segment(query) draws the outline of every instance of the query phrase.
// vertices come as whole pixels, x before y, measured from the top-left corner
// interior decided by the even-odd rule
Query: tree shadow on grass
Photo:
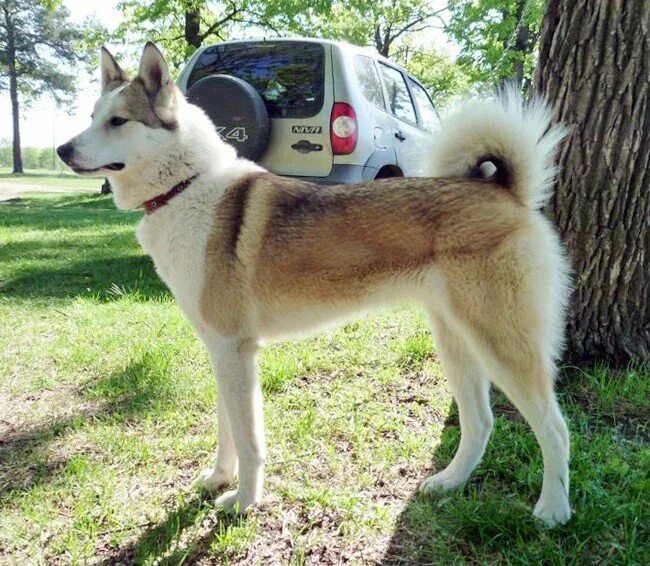
[[[114,300],[116,294],[132,294],[143,300],[170,295],[169,291],[157,275],[151,259],[144,255],[101,258],[76,262],[60,259],[55,267],[42,268],[36,263],[33,267],[23,269],[19,275],[0,283],[0,292],[4,297],[27,299],[37,299],[87,297],[102,301]],[[56,247],[48,247],[40,246],[37,258],[45,261],[59,253]]]
[[[223,532],[229,528],[242,526],[249,518],[215,511],[213,498],[204,494],[192,493],[187,497],[181,496],[177,505],[170,510],[163,521],[145,528],[137,538],[112,552],[99,563],[103,565],[156,563],[162,565],[192,564],[200,558],[211,554],[210,547],[217,533]],[[219,561],[217,556],[209,556],[212,562]]]
[[[53,455],[49,449],[52,444],[79,430],[94,423],[119,423],[140,419],[161,403],[173,403],[173,389],[166,365],[153,360],[153,354],[145,354],[141,359],[129,365],[126,369],[112,374],[103,379],[88,382],[75,390],[67,392],[71,396],[79,397],[80,408],[64,416],[54,416],[35,426],[14,427],[0,439],[0,501],[27,491],[34,486],[50,482],[59,473],[64,470],[72,454]]]
[[[136,221],[142,217],[142,213],[138,211],[123,211],[117,210],[111,198],[97,194],[75,193],[73,194],[49,194],[45,196],[26,196],[0,201],[0,223],[10,227],[29,227],[35,230],[46,230],[62,226],[77,227],[100,222],[107,225],[128,224],[135,225]]]
[[[494,395],[492,404],[495,416],[495,428],[483,459],[466,484],[456,491],[427,495],[418,492],[417,487],[426,477],[443,469],[452,459],[460,441],[460,430],[456,404],[452,405],[438,446],[434,454],[431,468],[413,483],[415,488],[399,518],[381,562],[386,565],[417,564],[495,564],[504,562],[504,551],[539,543],[547,534],[532,516],[532,509],[541,484],[541,455],[529,427],[501,394]]]
[[[542,455],[529,426],[501,394],[494,395],[492,404],[496,418],[494,430],[483,460],[465,486],[454,492],[427,496],[414,491],[399,518],[381,562],[386,565],[407,564],[519,564],[636,563],[642,552],[637,526],[640,519],[629,506],[636,496],[612,485],[612,479],[620,465],[627,471],[627,464],[616,463],[626,449],[620,447],[632,440],[642,447],[643,441],[638,435],[638,428],[631,432],[619,427],[616,434],[630,438],[617,439],[603,413],[584,405],[579,380],[572,376],[572,384],[564,389],[561,399],[572,435],[572,458],[571,465],[573,518],[567,525],[551,529],[546,528],[531,515],[541,489],[542,477]],[[433,460],[432,470],[422,476],[414,487],[428,475],[444,468],[450,461],[458,445],[460,435],[457,411],[454,403]],[[612,470],[601,460],[604,456],[613,460]]]
[[[65,197],[54,201],[52,205],[44,205],[39,199],[34,206],[0,208],[0,225],[18,234],[29,233],[28,237],[17,237],[0,247],[0,292],[4,297],[27,298],[63,298],[85,296],[101,300],[109,300],[115,296],[111,292],[116,289],[135,294],[144,299],[169,294],[155,272],[152,260],[141,251],[134,237],[134,223],[139,215],[116,213],[110,202],[93,197]]]

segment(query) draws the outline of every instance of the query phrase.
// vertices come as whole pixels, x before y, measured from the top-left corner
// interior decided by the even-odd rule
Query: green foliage
[[[122,13],[123,19],[115,34],[116,39],[133,43],[139,47],[147,40],[152,40],[164,48],[167,60],[173,68],[178,69],[193,53],[196,47],[188,44],[184,35],[185,22],[184,15],[189,5],[200,13],[202,20],[206,20],[213,15],[208,5],[208,1],[189,2],[182,0],[156,0],[150,1],[124,0],[118,4],[118,8]],[[228,36],[226,25],[220,27],[206,37],[212,40],[222,40]]]
[[[28,169],[52,169],[53,161],[56,169],[56,167],[62,168],[62,165],[58,158],[53,160],[52,148],[23,147],[22,152],[23,166]],[[8,140],[0,140],[0,168],[12,166],[12,153],[11,142]]]
[[[429,92],[435,105],[440,108],[446,107],[454,97],[469,91],[473,83],[465,67],[453,60],[450,56],[434,47],[420,49],[404,49],[397,53],[395,59],[401,64],[414,76],[419,79]]]
[[[302,3],[295,0],[123,0],[117,5],[124,18],[115,35],[116,39],[140,46],[145,40],[152,40],[164,47],[168,61],[174,69],[179,69],[200,45],[226,40],[237,30],[255,27],[270,31],[274,34],[280,33],[274,26],[273,21],[285,29],[288,22],[303,9]],[[316,5],[329,3],[319,0]]]
[[[0,167],[10,167],[12,164],[12,154],[11,141],[7,139],[0,139]]]
[[[520,82],[529,82],[536,62],[536,51],[545,0],[450,0],[448,6],[451,16],[445,31],[462,47],[459,63],[465,67],[472,81],[493,84],[503,79],[514,79]]]
[[[391,55],[398,43],[410,34],[425,30],[431,26],[433,17],[436,12],[430,0],[333,0],[329,2],[321,2],[305,7],[290,20],[284,20],[284,25],[288,31],[303,35],[309,35],[341,40],[364,46],[373,46],[384,56]]]

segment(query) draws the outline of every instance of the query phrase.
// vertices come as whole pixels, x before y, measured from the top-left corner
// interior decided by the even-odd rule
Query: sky
[[[47,97],[43,97],[32,104],[30,108],[21,107],[21,143],[23,147],[53,147],[63,143],[84,129],[89,125],[93,106],[99,94],[99,70],[92,76],[80,67],[77,100],[75,107],[68,109],[57,108],[53,101]],[[73,22],[80,22],[93,15],[110,30],[115,29],[120,22],[120,15],[115,8],[116,3],[104,0],[65,0],[64,3],[68,9]],[[11,107],[7,91],[0,94],[0,139],[12,139]],[[428,44],[433,43],[453,53],[457,51],[456,46],[451,43],[440,30],[432,29],[423,33],[422,41]],[[447,0],[433,0],[434,6],[444,6]]]

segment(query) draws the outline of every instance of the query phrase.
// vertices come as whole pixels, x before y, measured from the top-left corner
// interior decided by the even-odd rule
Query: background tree
[[[569,359],[575,363],[602,359],[614,364],[650,359],[650,172],[650,1],[636,0],[549,0],[541,35],[540,60],[535,87],[557,105],[557,118],[572,127],[570,137],[563,145],[560,156],[561,171],[550,210],[569,249],[575,272],[576,287],[569,320]]]
[[[448,55],[434,46],[423,46],[413,45],[411,41],[406,41],[395,52],[394,59],[402,65],[414,76],[418,78],[427,89],[432,97],[434,104],[438,107],[446,107],[455,96],[468,92],[472,86],[471,80],[464,67],[460,65]]]
[[[544,4],[544,0],[449,0],[447,7],[449,11],[448,22],[443,22],[444,28],[451,38],[462,47],[458,62],[466,68],[473,81],[487,83],[491,86],[503,79],[514,80],[518,86],[528,89],[533,73],[536,61],[535,55]]]
[[[192,53],[206,41],[222,41],[228,38],[229,32],[233,25],[244,17],[244,2],[226,0],[222,2],[212,2],[208,0],[124,0],[117,5],[123,16],[123,20],[116,33],[119,39],[130,39],[141,48],[142,41],[150,39],[164,47],[168,61],[178,68],[190,57]]]
[[[432,26],[434,16],[445,10],[435,10],[429,0],[332,0],[328,2],[316,2],[299,12],[294,8],[291,19],[281,18],[282,23],[276,26],[281,29],[285,28],[292,33],[305,34],[343,40],[358,45],[374,47],[380,54],[387,57],[391,55],[398,43],[408,35],[426,30]]]
[[[72,73],[71,67],[81,61],[88,60],[88,50],[83,47],[90,31],[82,26],[75,26],[68,19],[69,14],[58,0],[0,0],[0,90],[9,90],[12,109],[13,133],[13,173],[23,173],[20,134],[20,104],[29,102],[44,94],[50,95],[59,105],[70,102],[75,90],[76,75]]]
[[[280,35],[282,30],[288,29],[296,16],[306,9],[319,11],[328,8],[330,0],[313,0],[307,9],[300,0],[122,0],[117,6],[125,18],[115,34],[117,38],[135,44],[139,49],[144,40],[152,40],[164,47],[167,59],[176,70],[180,69],[195,50],[204,44],[227,40],[234,29],[256,28],[266,34]]]

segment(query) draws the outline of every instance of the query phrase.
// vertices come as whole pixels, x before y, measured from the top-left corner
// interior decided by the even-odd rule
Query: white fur
[[[453,488],[465,481],[483,454],[493,424],[488,395],[490,378],[507,393],[529,421],[541,445],[545,464],[544,485],[534,513],[548,524],[566,523],[570,515],[568,500],[568,433],[554,399],[529,398],[511,373],[447,306],[446,292],[454,282],[446,280],[434,267],[414,280],[388,281],[358,304],[324,305],[305,311],[280,303],[260,309],[246,335],[220,336],[200,315],[199,302],[204,282],[206,242],[212,230],[214,213],[226,188],[239,177],[262,168],[236,156],[235,150],[221,140],[203,111],[179,99],[173,112],[178,125],[173,131],[132,123],[113,133],[103,127],[119,97],[119,89],[104,94],[98,101],[92,126],[72,140],[78,165],[89,169],[120,160],[126,164],[122,172],[107,171],[118,208],[133,209],[194,174],[199,174],[192,186],[154,214],[145,216],[137,228],[138,240],[153,259],[159,273],[194,326],[209,351],[219,385],[219,448],[214,466],[200,475],[199,482],[213,491],[233,481],[239,466],[239,490],[225,493],[216,502],[223,507],[245,511],[261,499],[264,463],[266,452],[262,421],[262,398],[255,358],[259,340],[306,332],[406,297],[423,304],[431,316],[434,336],[459,407],[462,435],[459,451],[447,468],[423,482],[422,490]],[[538,207],[548,194],[554,171],[551,154],[562,135],[561,128],[548,129],[549,110],[540,100],[524,107],[512,92],[501,101],[476,102],[445,123],[432,159],[436,175],[464,176],[482,154],[495,153],[513,168],[517,196],[529,207]],[[550,368],[561,347],[563,311],[568,289],[566,264],[557,237],[543,216],[531,210],[531,234],[539,235],[521,245],[530,246],[530,263],[523,271],[536,279],[532,301],[540,305],[535,317],[541,323],[533,340],[542,345],[542,357]],[[153,51],[143,58],[144,71],[159,64]]]
[[[525,105],[518,91],[509,88],[499,97],[478,100],[464,104],[461,112],[456,112],[443,121],[442,128],[434,143],[433,157],[426,172],[431,176],[464,177],[481,157],[490,154],[503,159],[514,174],[514,192],[526,206],[537,210],[543,205],[550,195],[557,170],[554,160],[555,150],[568,131],[561,125],[551,125],[552,114],[550,106],[541,98],[534,98]]]

